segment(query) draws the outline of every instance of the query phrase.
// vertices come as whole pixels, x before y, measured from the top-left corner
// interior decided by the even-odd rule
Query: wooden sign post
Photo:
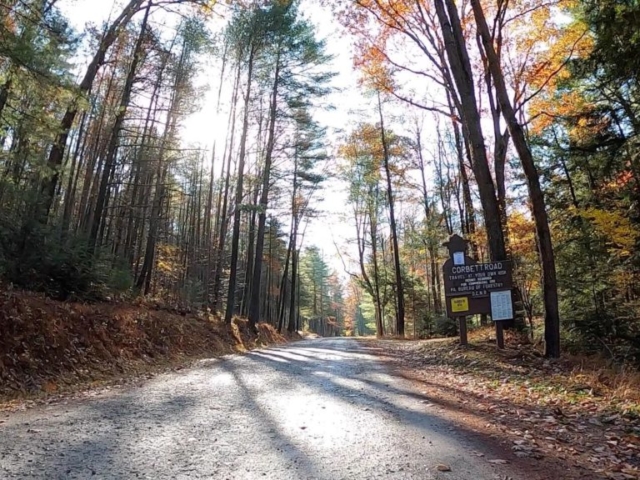
[[[452,318],[458,318],[460,323],[460,340],[462,345],[467,345],[467,330],[466,319],[467,315],[489,314],[496,325],[497,346],[504,349],[503,321],[512,320],[514,316],[513,306],[512,277],[512,270],[511,263],[507,261],[502,261],[487,263],[480,263],[467,256],[467,241],[458,235],[452,235],[444,245],[449,249],[449,259],[443,264],[443,273],[447,313]]]

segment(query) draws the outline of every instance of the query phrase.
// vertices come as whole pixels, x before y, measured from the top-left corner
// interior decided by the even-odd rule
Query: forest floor
[[[529,471],[562,471],[566,473],[552,477],[565,479],[606,478],[617,480],[640,479],[640,376],[637,371],[614,370],[606,367],[604,362],[585,358],[565,358],[555,361],[546,360],[531,346],[518,345],[512,338],[504,351],[497,350],[488,329],[474,334],[469,346],[461,347],[454,339],[421,341],[383,340],[368,339],[363,342],[376,349],[390,364],[396,373],[414,382],[417,388],[433,403],[436,414],[460,427],[483,434],[511,451],[511,458],[527,464]]]
[[[41,403],[50,403],[73,394],[84,395],[97,388],[108,389],[143,381],[163,372],[180,370],[200,359],[242,352],[269,345],[289,341],[268,325],[259,325],[257,336],[248,329],[246,321],[236,320],[230,327],[212,315],[167,309],[155,304],[114,302],[86,304],[54,301],[38,294],[19,291],[3,290],[0,294],[0,403],[0,409],[23,409]]]

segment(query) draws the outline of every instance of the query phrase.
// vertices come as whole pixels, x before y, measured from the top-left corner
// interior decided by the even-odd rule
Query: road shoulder
[[[505,354],[505,365],[500,365],[501,370],[484,365],[475,347],[464,349],[449,341],[413,341],[362,339],[359,344],[366,350],[380,357],[395,374],[409,380],[431,406],[433,414],[464,430],[500,459],[508,462],[518,471],[526,471],[528,480],[559,478],[570,480],[591,480],[606,478],[617,480],[630,480],[638,478],[637,454],[640,444],[633,431],[634,423],[605,413],[601,420],[592,420],[588,410],[580,414],[580,408],[564,411],[564,404],[545,401],[549,398],[534,395],[525,383],[533,374],[520,370],[518,361]]]

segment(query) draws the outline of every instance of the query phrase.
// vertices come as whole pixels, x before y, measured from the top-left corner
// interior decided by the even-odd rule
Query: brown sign
[[[444,283],[446,296],[458,296],[463,295],[475,298],[489,297],[492,291],[503,290],[508,290],[512,289],[511,268],[510,262],[476,263],[465,258],[465,265],[454,265],[452,260],[446,261],[444,273]]]
[[[449,250],[450,257],[443,266],[443,273],[447,312],[450,317],[464,316],[479,314],[490,314],[494,320],[508,320],[513,318],[513,308],[511,298],[511,292],[513,284],[511,263],[507,261],[484,263],[478,263],[466,255],[466,241],[458,235],[453,235],[446,244]]]

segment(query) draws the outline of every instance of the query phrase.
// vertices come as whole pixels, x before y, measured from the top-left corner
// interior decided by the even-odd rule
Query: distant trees
[[[342,332],[345,325],[345,300],[342,293],[343,287],[336,273],[331,270],[317,247],[310,247],[301,252],[300,265],[300,280],[301,290],[298,297],[299,307],[299,315],[307,319],[309,330],[324,336],[337,336]]]
[[[409,140],[399,136],[385,127],[382,105],[378,100],[376,106],[380,120],[376,125],[363,123],[347,136],[339,151],[344,161],[342,168],[343,179],[351,185],[348,199],[352,210],[356,236],[355,241],[357,247],[359,272],[353,273],[374,303],[377,335],[382,336],[387,330],[404,336],[405,302],[404,288],[405,274],[401,261],[400,230],[395,213],[396,185],[404,181],[397,173],[403,171],[410,148]],[[390,302],[393,307],[394,321],[390,329],[385,329],[384,321],[386,308]],[[385,238],[381,225],[388,220],[389,238]]]

